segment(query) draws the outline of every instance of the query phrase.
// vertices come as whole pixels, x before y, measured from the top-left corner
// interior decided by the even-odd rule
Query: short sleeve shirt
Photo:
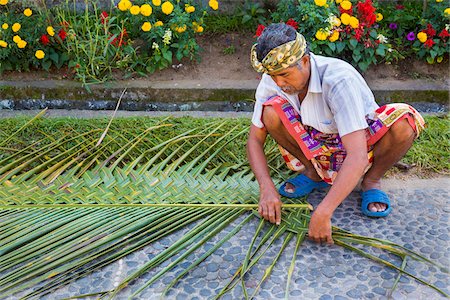
[[[378,107],[372,92],[359,72],[352,66],[343,60],[311,54],[310,52],[311,72],[307,95],[300,104],[297,94],[287,94],[280,89],[268,74],[264,74],[257,88],[255,96],[256,100],[252,121],[255,127],[264,128],[261,118],[264,103],[273,96],[280,96],[288,101],[301,116],[303,124],[310,126],[324,133],[338,133],[342,136],[358,130],[367,128],[366,116],[371,116]]]

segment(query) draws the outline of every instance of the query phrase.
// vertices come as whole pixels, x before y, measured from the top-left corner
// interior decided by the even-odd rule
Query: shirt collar
[[[322,87],[318,69],[317,67],[315,55],[314,54],[310,52],[310,65],[311,69],[310,80],[308,87],[308,92],[317,93],[322,93]]]

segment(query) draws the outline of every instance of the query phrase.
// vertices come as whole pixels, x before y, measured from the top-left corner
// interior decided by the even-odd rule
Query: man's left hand
[[[316,242],[321,243],[333,244],[333,240],[331,234],[331,217],[327,215],[321,214],[321,212],[316,210],[311,217],[309,225],[308,238]]]

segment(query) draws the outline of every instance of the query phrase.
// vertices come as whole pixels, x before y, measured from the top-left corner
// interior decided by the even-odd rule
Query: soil
[[[186,59],[175,63],[170,68],[148,75],[148,80],[168,81],[185,80],[211,81],[224,80],[258,80],[261,76],[253,70],[249,63],[250,49],[256,39],[250,33],[228,33],[214,36],[205,35],[198,38],[198,43],[202,50],[200,54],[201,62],[192,62]],[[368,80],[384,81],[416,79],[426,79],[444,83],[448,81],[449,75],[449,63],[448,59],[441,63],[430,65],[423,61],[409,59],[401,61],[397,64],[382,64],[370,67],[363,75]],[[6,72],[0,75],[0,80],[17,80],[30,81],[54,79],[59,80],[73,79],[73,73],[66,68],[60,70],[21,72]],[[115,79],[123,79],[125,74],[119,71],[114,73]],[[140,78],[136,75],[130,78]]]

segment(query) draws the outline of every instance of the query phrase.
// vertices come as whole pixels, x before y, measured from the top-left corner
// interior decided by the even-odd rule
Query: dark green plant
[[[244,25],[249,25],[256,26],[259,24],[265,24],[266,22],[266,16],[268,12],[268,11],[261,7],[261,6],[258,2],[246,1],[241,9],[237,11],[237,16],[241,17],[241,23]]]

